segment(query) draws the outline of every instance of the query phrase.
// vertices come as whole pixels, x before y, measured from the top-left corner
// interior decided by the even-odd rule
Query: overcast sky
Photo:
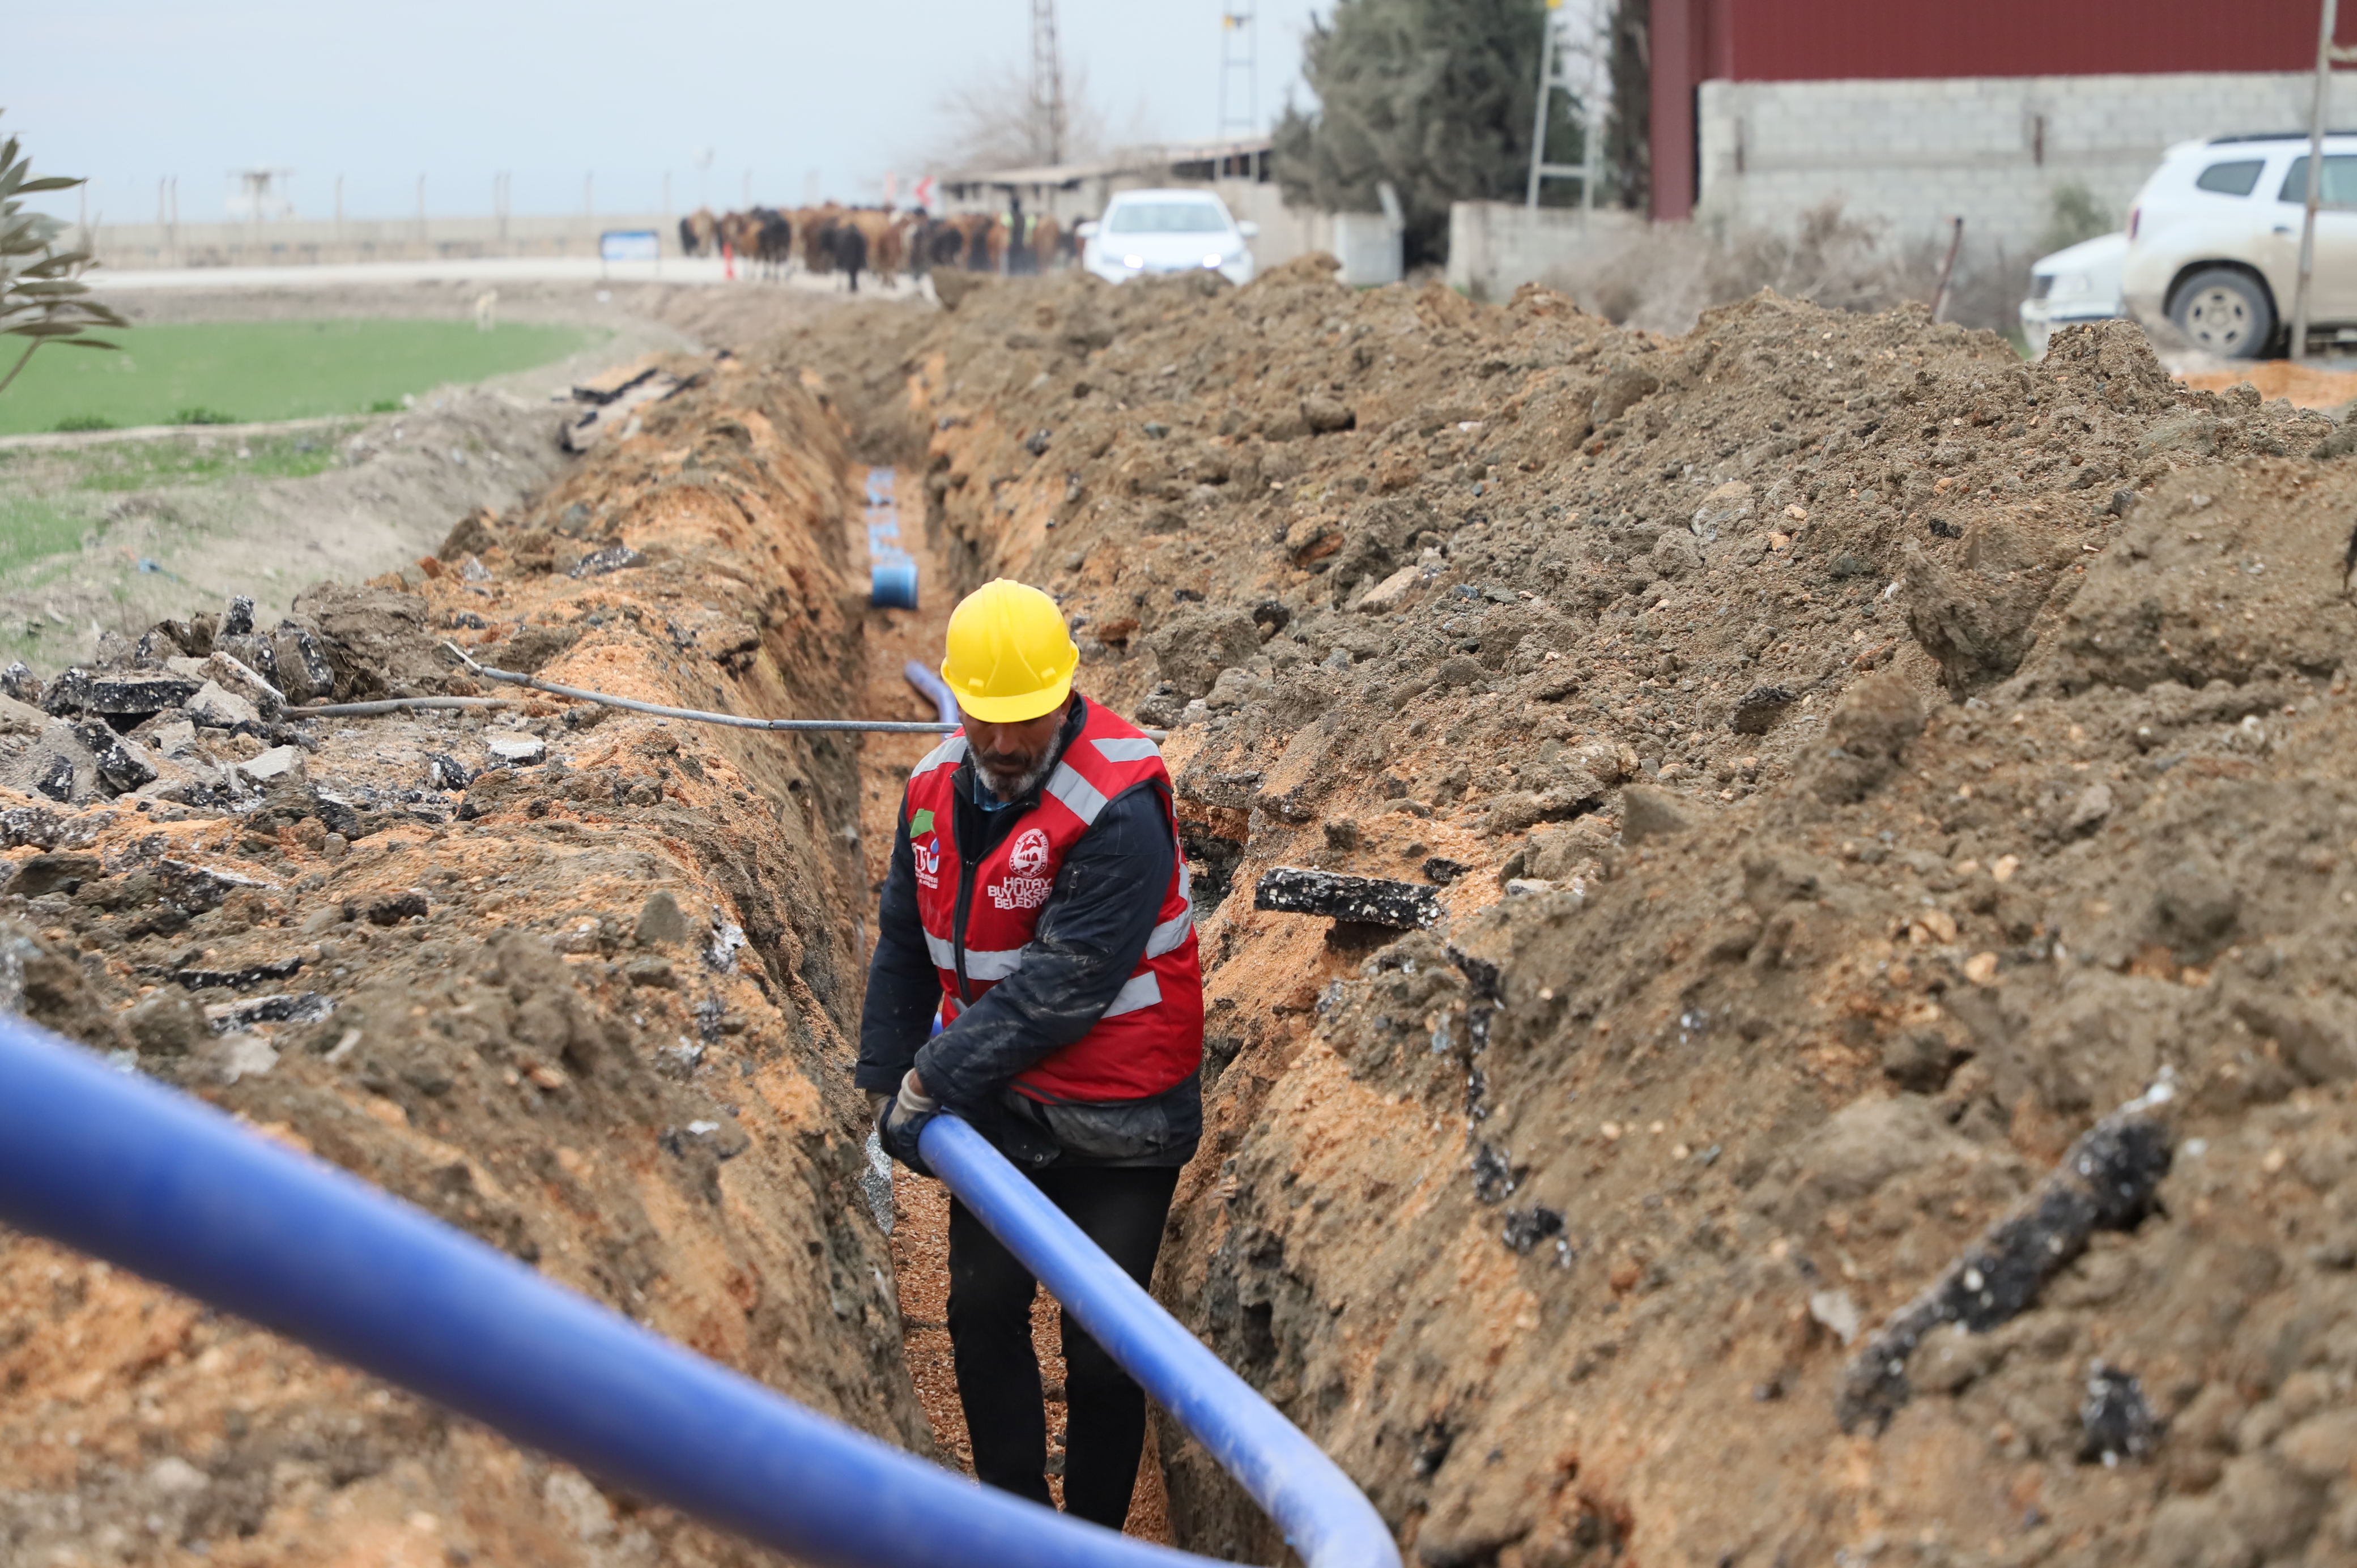
[[[178,176],[182,221],[221,220],[232,168],[290,166],[298,217],[330,217],[339,173],[349,217],[408,216],[422,172],[431,214],[488,213],[495,172],[511,172],[515,212],[579,210],[585,172],[594,171],[599,210],[652,212],[671,170],[674,209],[739,203],[748,171],[756,200],[797,204],[812,170],[828,197],[875,200],[888,170],[909,177],[914,154],[939,140],[936,104],[963,80],[1029,62],[1029,0],[904,0],[899,4],[716,4],[709,0],[422,0],[361,5],[336,0],[77,0],[13,8],[0,60],[0,133],[23,136],[37,173],[93,176],[92,219],[153,221],[158,177]],[[1222,0],[1058,0],[1062,59],[1080,69],[1116,132],[1177,140],[1218,133]],[[1259,111],[1264,128],[1298,84],[1299,48],[1312,0],[1229,0],[1258,13]],[[704,148],[713,152],[708,176],[694,166]],[[77,196],[49,205],[70,218]]]

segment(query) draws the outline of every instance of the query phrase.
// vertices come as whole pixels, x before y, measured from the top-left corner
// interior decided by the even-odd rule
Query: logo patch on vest
[[[1051,854],[1050,843],[1044,831],[1034,827],[1018,835],[1010,848],[1008,859],[1009,874],[985,889],[995,907],[1002,910],[1034,909],[1045,903],[1051,887],[1051,880],[1038,874],[1045,870]]]
[[[1050,853],[1049,842],[1045,832],[1038,828],[1032,828],[1018,835],[1010,850],[1009,867],[1017,876],[1033,877],[1047,865]]]
[[[916,876],[920,885],[929,888],[937,887],[941,854],[937,840],[929,839],[923,843],[912,843],[911,847]]]

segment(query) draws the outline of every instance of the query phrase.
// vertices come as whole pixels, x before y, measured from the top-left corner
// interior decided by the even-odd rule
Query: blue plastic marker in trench
[[[210,1106],[125,1071],[19,1017],[0,1013],[0,1222],[81,1250],[358,1367],[648,1498],[823,1568],[1210,1568],[1210,1560],[1122,1536],[984,1487],[827,1419],[678,1346],[339,1169],[264,1140]],[[1039,1277],[1069,1297],[1090,1331],[1280,1520],[1309,1568],[1399,1568],[1389,1530],[1338,1467],[1181,1328],[964,1123],[943,1116],[924,1133],[925,1157]]]
[[[896,476],[892,467],[877,467],[868,470],[866,498],[866,524],[871,566],[871,607],[915,610],[919,605],[918,564],[900,545],[898,512],[895,499]]]
[[[877,608],[915,609],[919,607],[918,566],[914,560],[903,556],[875,562],[871,566],[871,606]]]

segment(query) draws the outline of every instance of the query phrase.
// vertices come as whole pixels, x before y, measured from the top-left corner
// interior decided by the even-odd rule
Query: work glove
[[[897,1096],[882,1102],[877,1113],[877,1129],[882,1148],[914,1173],[930,1178],[932,1175],[919,1155],[919,1139],[925,1123],[940,1112],[939,1102],[916,1089],[917,1076],[912,1069],[904,1077]]]

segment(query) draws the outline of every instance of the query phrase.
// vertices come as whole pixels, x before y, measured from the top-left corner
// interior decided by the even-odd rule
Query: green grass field
[[[0,435],[182,423],[194,413],[211,422],[251,422],[369,412],[438,384],[468,382],[561,360],[585,345],[587,334],[572,328],[511,324],[480,333],[469,321],[338,320],[143,326],[109,335],[123,346],[117,353],[56,346],[43,349],[0,398]]]

